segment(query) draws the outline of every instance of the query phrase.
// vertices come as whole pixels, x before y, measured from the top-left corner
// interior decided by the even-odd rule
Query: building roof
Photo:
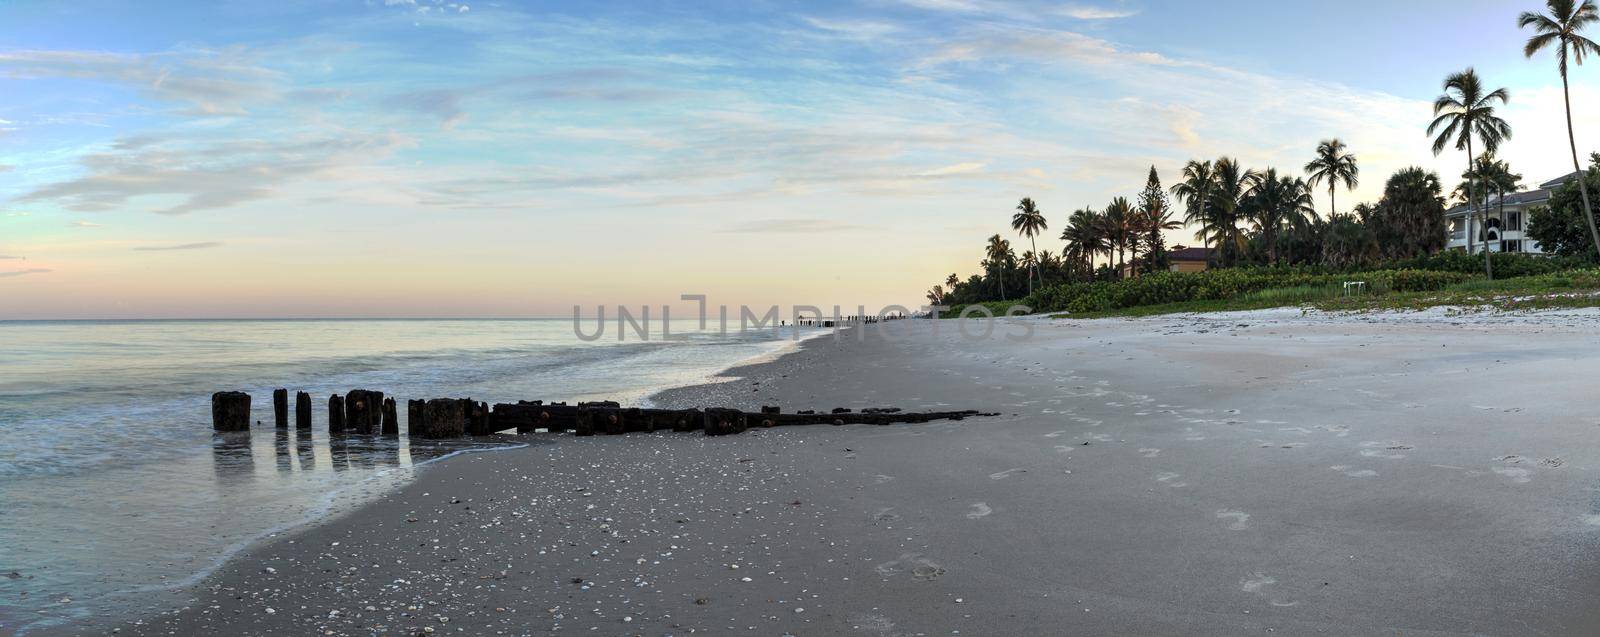
[[[1572,172],[1555,179],[1540,184],[1540,189],[1551,190],[1576,179],[1580,173]]]
[[[1573,172],[1540,184],[1538,189],[1506,194],[1504,198],[1504,204],[1508,206],[1516,206],[1541,203],[1549,200],[1554,190],[1564,184],[1577,178],[1579,172]],[[1446,212],[1447,217],[1465,214],[1470,208],[1465,204],[1459,204],[1450,208]],[[1487,204],[1491,208],[1499,206],[1501,202],[1497,196],[1490,195]]]
[[[1203,262],[1208,261],[1211,250],[1203,247],[1177,247],[1168,253],[1168,258],[1172,261],[1186,261]]]

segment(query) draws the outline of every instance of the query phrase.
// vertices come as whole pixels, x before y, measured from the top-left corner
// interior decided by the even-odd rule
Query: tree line
[[[1321,141],[1300,175],[1246,168],[1233,158],[1188,161],[1168,195],[1152,165],[1144,187],[1132,200],[1117,196],[1102,208],[1084,207],[1067,214],[1060,237],[1060,253],[1037,249],[1037,239],[1050,228],[1039,202],[1025,196],[1011,215],[1011,229],[1027,241],[1027,249],[1017,256],[1009,240],[998,233],[988,238],[978,272],[964,280],[952,273],[926,293],[930,303],[949,305],[1012,299],[1032,294],[1037,286],[1074,281],[1114,280],[1167,269],[1170,261],[1163,231],[1189,226],[1195,228],[1194,239],[1207,251],[1209,267],[1313,265],[1344,269],[1435,254],[1449,242],[1445,218],[1446,203],[1466,203],[1482,229],[1488,220],[1490,195],[1496,195],[1503,213],[1505,195],[1522,189],[1521,178],[1496,153],[1512,136],[1511,126],[1495,112],[1511,99],[1506,88],[1488,88],[1472,67],[1446,77],[1427,129],[1435,156],[1449,147],[1466,152],[1468,166],[1447,199],[1440,176],[1417,166],[1405,168],[1388,177],[1380,201],[1338,212],[1337,195],[1360,185],[1359,161],[1339,138]],[[1569,70],[1600,50],[1582,31],[1600,19],[1594,0],[1547,0],[1547,13],[1523,12],[1517,24],[1534,32],[1523,47],[1526,58],[1552,49],[1563,86],[1569,147],[1573,165],[1580,178],[1553,194],[1549,207],[1530,212],[1528,235],[1559,255],[1600,254],[1600,241],[1591,204],[1591,190],[1600,197],[1600,154],[1587,174],[1579,162],[1571,114]],[[1327,215],[1318,215],[1313,203],[1323,187],[1328,197]],[[1493,278],[1491,251],[1484,246],[1484,272]],[[1468,252],[1475,250],[1475,233],[1467,232]],[[1177,220],[1173,197],[1183,213]]]

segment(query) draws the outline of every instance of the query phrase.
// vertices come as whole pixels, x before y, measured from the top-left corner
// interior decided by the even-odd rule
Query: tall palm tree
[[[997,271],[1000,295],[1002,300],[1006,300],[1004,280],[1004,273],[1012,258],[1010,243],[997,234],[989,239],[986,249],[987,260],[990,268]]]
[[[1034,239],[1039,232],[1047,229],[1046,219],[1033,200],[1025,196],[1016,207],[1017,212],[1013,215],[1011,224],[1013,229],[1030,240],[1030,246],[1033,252],[1038,251]],[[1033,280],[1037,274],[1037,263],[1033,263],[1029,271],[1029,292],[1031,296],[1033,289]]]
[[[1474,139],[1481,141],[1486,153],[1493,153],[1501,143],[1511,137],[1511,128],[1504,120],[1495,115],[1495,103],[1504,104],[1509,101],[1509,93],[1503,88],[1487,91],[1473,69],[1468,67],[1465,71],[1448,76],[1444,83],[1444,93],[1434,100],[1434,118],[1426,132],[1431,136],[1437,134],[1433,144],[1433,151],[1436,156],[1453,143],[1456,149],[1467,151],[1468,170],[1472,171],[1475,154],[1473,145]],[[1485,247],[1485,270],[1488,277],[1493,279],[1492,262],[1487,245]],[[1479,213],[1486,215],[1486,211],[1481,206]],[[1475,200],[1478,193],[1472,193]]]
[[[1562,80],[1570,149],[1574,167],[1579,176],[1580,191],[1588,228],[1597,251],[1600,251],[1600,233],[1597,229],[1582,166],[1579,161],[1572,121],[1572,113],[1568,80],[1568,62],[1570,57],[1573,64],[1581,65],[1587,54],[1600,54],[1600,45],[1579,33],[1583,28],[1600,20],[1600,12],[1592,0],[1584,0],[1580,5],[1571,0],[1547,0],[1546,5],[1552,15],[1546,15],[1535,12],[1523,12],[1518,19],[1519,28],[1533,27],[1536,34],[1527,41],[1523,52],[1527,58],[1555,43],[1558,70]]]
[[[1212,163],[1208,161],[1190,160],[1182,171],[1182,180],[1172,185],[1171,192],[1187,205],[1183,224],[1200,226],[1195,236],[1209,252],[1211,236],[1206,231],[1208,217],[1210,210],[1209,201],[1211,193],[1215,187],[1215,178]]]
[[[1304,181],[1287,176],[1279,176],[1276,169],[1269,169],[1263,173],[1249,176],[1250,185],[1241,208],[1242,215],[1255,226],[1267,248],[1269,261],[1275,265],[1279,262],[1277,240],[1279,231],[1287,227],[1301,228],[1305,226],[1309,215],[1314,217],[1313,200],[1308,187]]]
[[[1105,247],[1106,243],[1102,229],[1102,224],[1098,218],[1099,213],[1089,209],[1079,209],[1070,215],[1067,226],[1060,237],[1067,245],[1066,253],[1076,261],[1081,260],[1084,273],[1091,279],[1094,272],[1094,257]]]
[[[1495,159],[1491,156],[1485,156],[1480,158],[1477,171],[1486,190],[1491,189],[1495,191],[1497,196],[1497,212],[1501,225],[1502,234],[1509,229],[1505,227],[1505,196],[1507,191],[1515,192],[1521,189],[1523,176],[1512,172],[1507,161]],[[1518,228],[1527,221],[1521,219]]]
[[[1356,157],[1348,153],[1346,145],[1340,140],[1335,138],[1323,141],[1318,146],[1316,159],[1306,164],[1305,170],[1308,175],[1307,185],[1314,187],[1326,181],[1330,198],[1330,214],[1336,213],[1336,204],[1335,193],[1338,186],[1342,185],[1350,191],[1359,185],[1359,169]]]
[[[1118,259],[1117,268],[1117,278],[1121,277],[1126,264],[1126,252],[1131,234],[1129,222],[1134,215],[1132,204],[1124,197],[1115,197],[1107,207],[1101,217],[1103,228],[1111,246],[1115,248]]]
[[[931,304],[936,306],[943,305],[943,301],[945,296],[945,292],[940,285],[934,285],[926,295]]]
[[[955,289],[960,280],[957,274],[951,273],[945,280],[945,284],[952,293]]]
[[[1254,171],[1242,168],[1236,159],[1223,157],[1215,161],[1213,167],[1215,172],[1214,187],[1208,200],[1208,206],[1211,210],[1204,229],[1209,235],[1216,239],[1223,266],[1231,266],[1246,246],[1246,239],[1238,224],[1240,220],[1240,209],[1246,191],[1255,175]]]

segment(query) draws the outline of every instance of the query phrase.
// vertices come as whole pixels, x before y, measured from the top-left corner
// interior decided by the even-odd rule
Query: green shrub
[[[1343,290],[1343,282],[1362,281],[1374,292],[1391,291],[1404,292],[1437,290],[1472,279],[1472,274],[1445,271],[1389,270],[1343,274],[1316,273],[1297,269],[1218,269],[1195,273],[1161,272],[1119,281],[1063,284],[1040,290],[1022,302],[1038,312],[1060,312],[1081,313],[1102,312],[1132,307],[1202,300],[1230,300],[1271,289],[1319,288]],[[1308,296],[1328,293],[1306,291]]]

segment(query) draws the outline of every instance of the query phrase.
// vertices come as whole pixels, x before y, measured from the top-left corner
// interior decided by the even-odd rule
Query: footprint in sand
[[[1158,457],[1162,450],[1158,448],[1140,448],[1138,451],[1141,456],[1145,458],[1154,458]]]
[[[1360,455],[1366,457],[1388,459],[1404,459],[1406,455],[1397,451],[1414,449],[1411,445],[1392,441],[1369,441],[1361,443]]]
[[[1275,578],[1256,571],[1249,577],[1241,579],[1241,591],[1249,593],[1259,593],[1263,587],[1278,583]]]
[[[979,502],[971,505],[973,510],[965,515],[969,519],[979,519],[987,516],[992,513],[992,509],[984,502]]]
[[[1284,601],[1274,598],[1262,590],[1266,587],[1277,584],[1276,578],[1256,571],[1249,576],[1241,579],[1240,587],[1241,591],[1266,597],[1271,605],[1275,607],[1290,607],[1298,605],[1299,601]]]
[[[930,581],[936,579],[944,574],[945,570],[936,563],[926,558],[921,553],[907,553],[901,555],[898,559],[878,565],[874,568],[882,577],[891,577],[903,574],[908,574],[914,579],[920,581]]]
[[[1217,519],[1232,520],[1228,527],[1229,530],[1241,531],[1248,529],[1248,521],[1251,516],[1245,512],[1224,509],[1216,512]]]

